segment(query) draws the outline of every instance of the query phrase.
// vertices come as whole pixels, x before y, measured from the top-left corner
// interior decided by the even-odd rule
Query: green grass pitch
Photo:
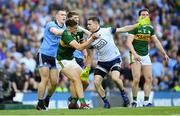
[[[94,115],[92,116],[97,115],[180,115],[180,107],[144,107],[134,108],[130,108],[114,107],[115,108],[107,109],[99,108],[95,108],[87,110],[77,110],[59,109],[51,109],[47,111],[38,111],[34,109],[30,110],[0,110],[0,115],[34,115],[32,116],[41,115],[49,115],[47,116],[54,115]]]

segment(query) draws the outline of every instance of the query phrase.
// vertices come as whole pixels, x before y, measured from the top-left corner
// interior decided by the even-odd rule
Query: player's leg
[[[144,106],[152,106],[152,103],[149,102],[149,96],[151,91],[152,85],[152,69],[151,65],[143,65],[142,67],[143,71],[144,79],[145,77],[144,90]]]
[[[49,68],[47,67],[41,67],[39,70],[39,71],[41,78],[41,82],[39,83],[38,90],[38,100],[37,109],[40,110],[45,110],[45,108],[44,104],[43,99],[45,92],[47,84],[49,80]]]
[[[70,88],[69,86],[71,96],[68,98],[69,103],[68,104],[68,108],[71,109],[78,109],[79,107],[77,103],[78,99],[77,92],[76,94],[75,86],[72,80],[70,80]]]
[[[123,82],[120,78],[120,67],[119,66],[115,66],[110,70],[112,71],[111,74],[112,80],[115,82],[121,93],[121,95],[123,99],[124,102],[124,106],[127,107],[128,106],[130,102],[128,97],[124,90]]]
[[[132,90],[133,102],[131,103],[132,107],[136,107],[137,105],[137,97],[139,86],[140,77],[141,73],[141,64],[139,62],[135,62],[131,64],[131,68],[133,79],[132,86]]]
[[[82,83],[79,76],[80,76],[80,73],[77,72],[80,72],[76,69],[78,68],[74,68],[71,66],[67,66],[69,67],[65,67],[62,69],[62,73],[71,80],[72,80],[72,81],[74,84],[77,95],[81,104],[80,108],[88,108],[89,107],[86,103],[84,97],[83,89],[82,84]],[[72,70],[74,71],[69,71]]]
[[[44,105],[43,97],[44,97],[45,92],[47,84],[49,80],[49,77],[50,73],[49,75],[50,70],[49,69],[50,65],[49,62],[52,58],[48,56],[38,53],[37,58],[37,63],[39,67],[39,71],[41,79],[41,81],[38,86],[38,103],[36,108],[39,110],[43,110],[46,109]]]
[[[103,101],[104,103],[104,108],[110,108],[111,107],[109,102],[107,98],[106,97],[105,91],[102,86],[103,77],[107,74],[101,70],[96,68],[94,74],[94,81],[95,87],[99,95]]]
[[[45,105],[48,109],[49,103],[49,101],[55,90],[57,86],[59,79],[59,70],[58,72],[57,68],[54,68],[50,70],[50,80],[48,86],[48,92],[46,98],[44,99],[45,103]]]

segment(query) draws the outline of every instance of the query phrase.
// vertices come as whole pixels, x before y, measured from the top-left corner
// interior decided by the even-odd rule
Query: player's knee
[[[140,80],[139,78],[133,78],[133,83],[134,85],[138,85]]]
[[[97,88],[98,87],[101,85],[101,82],[97,79],[94,80],[94,84]]]
[[[152,77],[150,75],[149,77],[145,77],[145,82],[148,83],[152,83]]]

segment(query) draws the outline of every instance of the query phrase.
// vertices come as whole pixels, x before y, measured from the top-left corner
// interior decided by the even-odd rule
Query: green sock
[[[50,99],[52,97],[49,95],[47,95],[45,99]]]
[[[149,99],[149,97],[145,96],[144,99],[144,101],[148,101]]]
[[[86,103],[84,98],[79,98],[80,103],[82,104]]]
[[[71,102],[74,104],[76,104],[78,99],[76,98],[72,98]]]
[[[137,101],[137,97],[133,97],[133,100],[136,101]]]

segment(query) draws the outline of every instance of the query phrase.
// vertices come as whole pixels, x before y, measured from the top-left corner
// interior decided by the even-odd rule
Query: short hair
[[[93,17],[88,18],[88,20],[91,20],[99,23],[97,24],[100,24],[100,19],[97,17],[93,16]]]
[[[141,14],[141,12],[146,11],[149,13],[149,9],[145,8],[141,9],[138,13],[139,17]]]
[[[70,11],[69,13],[68,11],[67,18],[71,18],[75,15],[80,15],[78,13],[74,11]]]
[[[65,23],[67,27],[73,27],[77,25],[77,22],[75,20],[69,19],[68,19]]]

